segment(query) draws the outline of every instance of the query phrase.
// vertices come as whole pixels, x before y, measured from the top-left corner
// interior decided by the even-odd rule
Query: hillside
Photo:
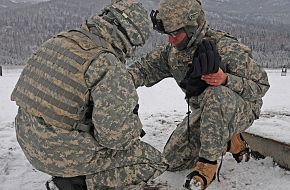
[[[274,21],[278,21],[284,23],[290,23],[289,17],[290,13],[289,14],[290,6],[290,1],[284,0],[242,0],[244,1],[236,0],[204,0],[204,4],[207,10],[208,11],[217,13],[221,15],[228,15],[234,17],[238,17],[245,20],[254,20],[258,22],[263,22],[263,20]]]
[[[286,0],[242,0],[244,1],[236,0],[205,0],[204,5],[209,23],[212,26],[231,33],[240,38],[243,42],[251,47],[254,51],[254,56],[260,64],[266,67],[280,67],[283,65],[287,65],[290,67],[290,22],[290,1]]]
[[[29,5],[32,3],[26,3],[22,2],[16,3],[15,1],[5,0],[0,0],[0,10],[1,12],[5,10],[6,9],[11,8],[15,8],[26,7],[24,6]]]
[[[25,59],[44,41],[58,32],[71,28],[77,27],[81,21],[103,8],[107,1],[105,0],[88,0],[53,0],[49,1],[41,0],[26,0],[31,3],[12,3],[15,2],[21,2],[25,0],[15,0],[12,2],[8,0],[0,0],[0,64],[4,65],[11,64],[23,64]],[[227,31],[235,35],[254,50],[254,56],[260,64],[266,67],[280,67],[284,65],[290,66],[290,19],[290,2],[287,0],[221,0],[204,0],[204,5],[208,22],[212,27]],[[154,33],[144,49],[137,51],[143,54],[152,49],[166,38]],[[148,10],[157,9],[159,0],[141,0]]]

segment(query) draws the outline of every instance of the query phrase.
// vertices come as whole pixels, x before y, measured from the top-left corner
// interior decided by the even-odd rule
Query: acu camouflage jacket
[[[138,96],[131,77],[126,69],[125,64],[118,58],[122,56],[117,54],[109,43],[97,36],[83,30],[74,30],[61,33],[44,43],[30,58],[27,63],[10,98],[23,110],[35,116],[43,119],[46,124],[69,130],[79,129],[79,126],[93,126],[93,135],[100,145],[112,149],[126,149],[139,139],[142,128],[141,122],[137,115],[132,112],[138,102]]]
[[[222,63],[221,67],[228,76],[228,80],[225,86],[237,93],[246,101],[250,102],[254,115],[258,118],[260,114],[260,109],[262,105],[262,98],[269,88],[269,84],[266,72],[253,60],[250,49],[235,38],[224,32],[209,29],[206,33],[204,38],[210,38],[216,41],[218,50],[222,59]],[[196,47],[190,48],[184,51],[178,51],[169,44],[148,54],[141,62],[137,62],[129,67],[129,71],[133,78],[136,87],[142,86],[144,85],[148,87],[153,85],[165,78],[169,77],[173,77],[176,81],[179,84],[184,77],[188,68],[188,64],[191,64]],[[196,107],[197,97],[192,97],[190,102],[192,102],[192,108]]]

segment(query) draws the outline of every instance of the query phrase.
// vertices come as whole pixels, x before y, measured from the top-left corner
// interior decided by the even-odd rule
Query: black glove
[[[181,81],[180,86],[181,88],[185,89],[186,93],[186,98],[189,98],[193,96],[197,96],[199,95],[209,86],[205,81],[201,80],[201,77],[197,77],[195,78],[189,77],[187,80],[186,78]]]
[[[219,68],[221,62],[221,58],[215,44],[212,40],[203,40],[203,41],[199,43],[194,55],[191,66],[189,70],[191,77],[199,77],[199,76],[217,72]]]
[[[203,41],[199,43],[196,51],[193,58],[192,62],[193,63],[189,65],[189,68],[184,79],[180,82],[180,87],[186,90],[186,98],[189,98],[193,96],[197,96],[199,95],[209,86],[205,81],[201,80],[201,75],[209,74],[212,73],[216,73],[218,70],[220,65],[221,59],[215,44],[213,41],[207,40],[203,40]]]

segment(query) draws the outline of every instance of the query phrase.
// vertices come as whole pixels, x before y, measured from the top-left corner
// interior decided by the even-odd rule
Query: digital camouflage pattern
[[[86,132],[74,131],[70,131],[48,125],[38,118],[24,111],[20,107],[16,119],[16,131],[17,139],[22,149],[30,163],[37,169],[53,176],[58,176],[69,177],[82,175],[86,175],[86,180],[89,190],[112,188],[113,189],[122,189],[129,185],[140,183],[156,177],[165,171],[167,167],[162,157],[160,152],[151,146],[139,140],[135,140],[129,148],[125,150],[116,150],[108,148],[102,145],[96,140],[94,136]]]
[[[165,31],[168,32],[172,32],[186,26],[192,26],[196,27],[201,26],[205,23],[204,13],[201,6],[201,2],[198,0],[194,0],[190,1],[186,0],[161,0],[160,3],[159,14],[157,15],[158,19],[161,19],[163,23]]]
[[[221,68],[227,73],[228,79],[225,85],[217,87],[209,87],[199,96],[190,98],[190,107],[193,112],[190,116],[190,134],[188,134],[187,125],[187,118],[176,128],[166,145],[163,152],[170,165],[170,170],[179,170],[192,167],[194,161],[198,156],[210,160],[217,160],[221,155],[223,149],[232,135],[245,130],[252,124],[253,120],[259,118],[262,102],[262,98],[269,88],[269,84],[266,72],[253,60],[250,49],[231,36],[223,32],[208,29],[203,38],[209,38],[216,41],[222,64]],[[188,68],[188,64],[191,64],[196,47],[196,45],[183,51],[178,51],[169,45],[167,45],[147,55],[141,62],[137,62],[129,67],[129,71],[134,79],[135,86],[138,87],[144,85],[148,87],[153,85],[167,77],[173,77],[176,81],[178,85],[184,77]]]
[[[74,104],[72,98],[76,98],[68,93],[71,88],[81,86],[86,89],[80,90],[74,89],[77,93],[86,91],[86,102],[86,110],[83,118],[78,123],[92,127],[89,132],[80,130],[69,130],[65,127],[59,126],[44,117],[50,115],[44,111],[39,115],[28,109],[32,105],[21,105],[15,120],[16,133],[18,141],[30,163],[37,169],[53,176],[70,177],[85,175],[87,185],[89,190],[102,189],[124,189],[129,186],[144,183],[164,172],[168,166],[160,152],[148,144],[141,142],[139,136],[143,127],[140,118],[132,112],[138,102],[138,96],[131,77],[126,68],[124,61],[124,53],[120,51],[123,38],[118,35],[113,35],[112,31],[113,26],[103,21],[94,25],[83,23],[80,30],[62,33],[50,40],[46,44],[51,42],[55,45],[52,51],[41,46],[39,51],[49,54],[38,59],[38,52],[34,55],[43,67],[37,68],[37,77],[46,79],[44,84],[42,80],[37,80],[37,85],[33,86],[33,90],[24,92],[29,92],[26,97],[32,95],[40,99],[40,104],[51,96],[59,102],[81,109],[80,104]],[[20,80],[27,78],[28,82],[33,81],[32,69],[37,65],[28,63],[25,70],[21,75]],[[50,109],[57,114],[65,113],[67,108],[48,101],[52,105],[59,106],[60,110]],[[43,90],[47,95],[32,94]],[[84,64],[76,64],[81,58],[85,59]],[[76,65],[78,70],[70,71],[72,65]],[[17,101],[26,102],[17,96]],[[64,69],[60,63],[67,63]],[[72,80],[76,83],[64,83]],[[56,74],[64,77],[55,78]],[[55,91],[49,85],[53,84]],[[112,49],[110,44],[117,48]],[[78,56],[72,56],[72,52]],[[96,16],[99,20],[103,19]],[[49,56],[53,55],[54,59]]]
[[[96,44],[81,31],[75,30],[61,33],[44,43],[29,59],[19,79],[10,98],[17,103],[16,104],[35,116],[42,117],[46,123],[65,129],[72,130],[80,123],[83,122],[89,103],[89,89],[84,78],[84,74],[93,59],[97,57],[104,52],[109,52],[113,53],[113,48],[99,37],[95,37]],[[104,48],[100,47],[101,44]]]
[[[141,4],[142,3],[138,3],[134,0],[127,0],[125,1],[118,1],[111,6],[106,7],[104,10],[106,11],[110,11],[116,18],[120,24],[122,28],[126,31],[126,33],[129,38],[130,42],[135,46],[140,46],[144,45],[146,40],[149,38],[151,31],[151,27],[147,27],[152,25],[149,16],[144,8]]]

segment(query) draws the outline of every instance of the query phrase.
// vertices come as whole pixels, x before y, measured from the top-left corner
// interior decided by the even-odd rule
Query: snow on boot
[[[228,143],[227,148],[227,152],[233,153],[232,154],[235,160],[239,163],[243,161],[248,162],[250,158],[250,150],[248,145],[242,136],[240,132],[239,134],[234,134],[231,139]]]
[[[215,178],[216,174],[217,166],[217,161],[210,161],[203,158],[199,158],[194,167],[193,172],[192,172],[186,176],[186,180],[184,186],[186,188],[192,190],[205,190],[211,183]]]

